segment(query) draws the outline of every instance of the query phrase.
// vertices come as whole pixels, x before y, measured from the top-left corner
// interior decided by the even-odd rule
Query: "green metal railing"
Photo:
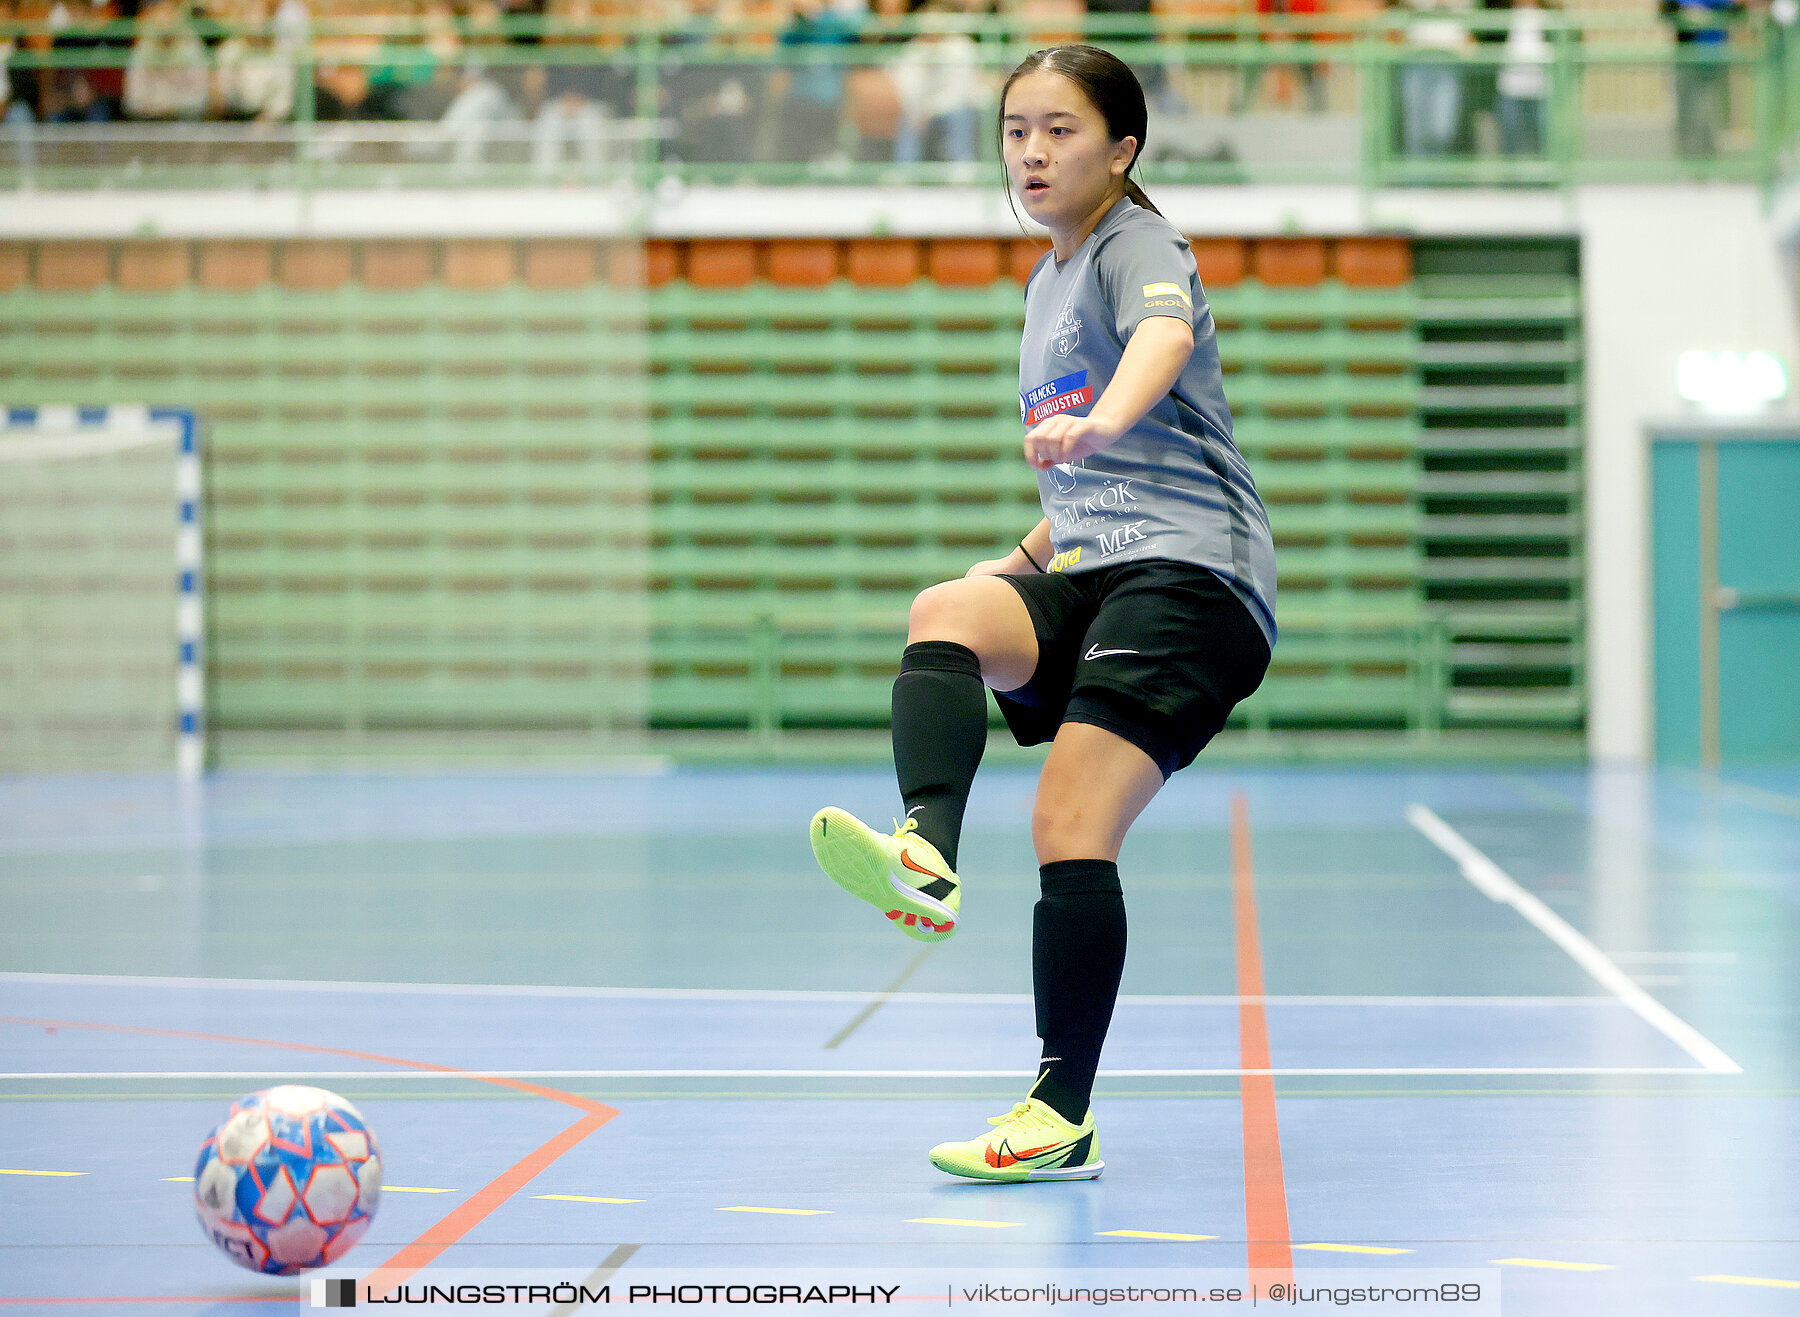
[[[635,183],[644,193],[694,183],[999,183],[992,100],[1007,71],[1031,48],[1082,37],[1111,47],[1139,71],[1154,105],[1142,172],[1146,183],[1306,182],[1565,186],[1588,181],[1773,180],[1800,129],[1800,64],[1792,31],[1760,15],[1726,22],[1727,40],[1677,43],[1672,28],[1610,13],[1550,15],[1537,140],[1501,140],[1498,84],[1508,63],[1505,15],[1468,19],[1470,41],[1454,54],[1411,43],[1405,18],[1255,17],[1197,23],[1122,16],[1083,20],[958,18],[954,30],[927,29],[916,19],[857,33],[748,24],[689,27],[526,18],[488,24],[394,19],[322,20],[304,29],[108,24],[72,35],[22,23],[0,24],[13,68],[39,80],[39,110],[76,116],[101,69],[126,82],[125,102],[155,107],[168,121],[0,125],[0,185],[38,187],[249,185],[298,187],[570,181]],[[922,66],[969,91],[959,115],[914,115],[900,89]],[[240,123],[209,119],[248,70],[261,80],[263,117]],[[1431,95],[1448,127],[1422,135]],[[901,146],[913,129],[922,136],[918,154]]]

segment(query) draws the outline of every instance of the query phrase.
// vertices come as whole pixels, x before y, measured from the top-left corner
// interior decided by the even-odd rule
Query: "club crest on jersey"
[[[1056,355],[1066,357],[1075,349],[1079,342],[1082,325],[1080,318],[1075,314],[1072,303],[1064,307],[1061,315],[1051,333],[1050,344],[1052,350]]]
[[[1049,417],[1071,409],[1087,405],[1093,401],[1094,391],[1087,381],[1088,371],[1080,370],[1021,392],[1022,417],[1025,425],[1034,426]]]

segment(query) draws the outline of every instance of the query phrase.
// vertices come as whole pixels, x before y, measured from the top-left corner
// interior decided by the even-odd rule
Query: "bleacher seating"
[[[664,727],[757,729],[881,725],[912,593],[1008,549],[1038,516],[1032,473],[1017,459],[1016,371],[1021,279],[1042,249],[1024,239],[660,240],[639,247],[580,241],[41,243],[0,247],[7,389],[18,399],[191,405],[204,415],[208,434],[214,702],[221,738],[302,730],[351,738],[410,728],[583,732],[645,716]],[[1408,240],[1204,238],[1195,245],[1219,327],[1238,436],[1268,502],[1280,556],[1282,644],[1268,682],[1238,720],[1254,729],[1353,727],[1432,733],[1440,724],[1569,726],[1580,686],[1525,694],[1449,681],[1567,643],[1569,600],[1522,610],[1505,592],[1545,569],[1543,557],[1474,557],[1453,570],[1435,547],[1470,531],[1425,510],[1454,476],[1459,492],[1509,473],[1421,470],[1422,415],[1442,444],[1488,442],[1442,421],[1483,400],[1432,392],[1447,340],[1420,341],[1420,326],[1480,323],[1475,293],[1456,299],[1414,274]]]

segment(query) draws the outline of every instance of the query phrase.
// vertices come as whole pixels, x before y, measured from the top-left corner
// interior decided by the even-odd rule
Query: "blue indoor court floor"
[[[950,1180],[924,1159],[932,1143],[972,1136],[1023,1094],[1038,1055],[1030,990],[1030,771],[991,767],[977,784],[962,845],[963,927],[945,944],[915,944],[819,874],[806,841],[807,818],[829,802],[881,824],[900,811],[888,770],[682,770],[601,776],[221,775],[187,792],[157,777],[0,777],[0,1311],[245,1313],[284,1310],[303,1282],[236,1271],[203,1238],[190,1207],[194,1152],[236,1096],[281,1082],[317,1083],[354,1100],[380,1138],[389,1189],[351,1265],[639,1270],[692,1267],[1203,1268],[1223,1273],[1459,1271],[1498,1276],[1508,1317],[1800,1314],[1800,769],[1733,771],[1718,779],[1670,771],[1193,768],[1176,777],[1135,828],[1121,859],[1131,951],[1094,1101],[1106,1173],[1095,1182],[992,1185]]]

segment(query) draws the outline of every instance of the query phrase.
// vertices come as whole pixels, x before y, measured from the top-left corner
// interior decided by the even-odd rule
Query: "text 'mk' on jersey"
[[[1143,320],[1165,314],[1188,320],[1195,334],[1192,354],[1169,392],[1136,425],[1096,455],[1038,473],[1041,505],[1052,527],[1052,571],[1081,572],[1138,560],[1161,559],[1197,564],[1216,573],[1243,599],[1272,644],[1276,590],[1275,556],[1267,516],[1246,463],[1233,442],[1214,327],[1188,242],[1168,220],[1121,198],[1066,263],[1057,264],[1053,251],[1041,258],[1027,281],[1020,363],[1021,416],[1027,429],[1063,411],[1085,416],[1110,383],[1132,333]]]

